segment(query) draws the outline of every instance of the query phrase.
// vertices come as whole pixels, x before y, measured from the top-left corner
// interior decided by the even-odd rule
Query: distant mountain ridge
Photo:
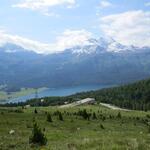
[[[78,45],[68,49],[64,50],[63,52],[50,54],[37,54],[31,50],[27,50],[19,46],[12,43],[8,43],[0,47],[0,85],[7,85],[7,88],[5,90],[11,91],[16,90],[22,87],[57,87],[70,86],[92,84],[110,84],[108,85],[126,83],[150,77],[150,48],[146,47],[140,48],[132,46],[126,46],[122,45],[111,39],[106,40],[106,39],[101,38],[99,39],[90,39],[83,45]]]
[[[121,44],[110,38],[101,38],[97,39],[93,38],[91,38],[89,39],[82,44],[80,45],[73,46],[69,48],[67,48],[62,51],[60,51],[60,53],[65,51],[68,50],[72,51],[72,53],[87,53],[89,54],[95,52],[97,48],[99,48],[103,49],[103,53],[105,51],[118,52],[127,50],[131,50],[130,51],[135,49],[139,49],[138,47],[130,46],[126,46]],[[0,50],[4,50],[2,51],[10,53],[12,52],[27,51],[32,51],[34,50],[30,49],[31,50],[24,48],[21,46],[11,43],[6,43],[0,46]],[[55,52],[53,52],[53,54],[58,53],[57,51]],[[49,55],[49,53],[46,53],[46,55]],[[44,52],[43,54],[45,55]],[[51,52],[50,54],[52,54]]]

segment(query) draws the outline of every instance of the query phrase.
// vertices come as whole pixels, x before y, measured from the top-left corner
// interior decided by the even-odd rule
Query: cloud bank
[[[92,33],[89,32],[85,30],[65,30],[61,35],[57,37],[54,43],[42,43],[38,41],[31,40],[17,35],[13,35],[9,34],[2,30],[0,30],[0,44],[1,46],[7,43],[12,43],[20,46],[28,50],[31,50],[37,53],[40,53],[47,54],[61,52],[68,48],[71,48],[78,45],[83,45],[87,43],[88,42],[87,40],[92,37]]]
[[[148,3],[145,3],[145,6],[149,7],[150,6],[150,2],[146,2]]]
[[[137,10],[139,11],[130,11],[118,14],[111,15],[100,18],[101,25],[100,25],[102,32],[104,32],[105,35],[110,37],[114,39],[122,44],[127,45],[133,45],[141,47],[146,46],[150,46],[150,12],[145,12],[141,10]]]
[[[101,8],[105,8],[112,7],[114,5],[112,3],[106,0],[102,0],[101,2],[100,0],[100,4],[99,7]]]
[[[70,8],[74,6],[75,4],[76,6],[76,1],[74,0],[24,0],[19,3],[12,5],[12,7],[15,7],[29,9],[34,11],[38,11],[41,12],[45,15],[56,15],[53,13],[49,12],[49,8],[56,6],[64,5],[65,6],[68,8]]]

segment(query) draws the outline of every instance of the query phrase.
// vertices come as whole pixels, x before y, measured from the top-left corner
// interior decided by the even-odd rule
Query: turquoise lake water
[[[99,89],[111,87],[113,85],[88,85],[84,86],[76,86],[61,88],[54,88],[43,90],[45,91],[38,92],[38,98],[40,98],[50,96],[66,96],[80,92],[90,91],[93,90],[97,90]],[[6,102],[14,102],[12,103],[20,102],[24,102],[30,99],[32,99],[36,97],[36,96],[35,92],[34,94],[30,94],[25,96],[22,96],[17,98],[11,99],[8,101]]]

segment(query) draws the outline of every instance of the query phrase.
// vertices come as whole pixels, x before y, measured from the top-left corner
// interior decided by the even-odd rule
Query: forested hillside
[[[117,87],[106,89],[95,91],[85,92],[74,95],[73,97],[78,97],[82,98],[89,97],[95,97],[98,102],[103,102],[113,104],[123,108],[135,109],[140,110],[150,110],[150,79],[146,80],[144,80],[131,84],[118,87]]]

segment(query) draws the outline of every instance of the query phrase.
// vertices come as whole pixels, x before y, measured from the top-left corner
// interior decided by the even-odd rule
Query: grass
[[[18,97],[27,95],[32,94],[36,92],[36,89],[32,88],[22,88],[20,91],[8,93],[4,91],[1,91],[0,89],[0,101],[4,101],[10,99],[17,98]],[[39,87],[38,92],[40,92],[46,89],[47,88],[40,88]]]
[[[36,108],[39,114],[34,114],[34,108],[23,109],[18,107],[19,108],[0,108],[0,149],[5,150],[11,149],[20,150],[28,149],[43,150],[127,150],[150,150],[150,134],[148,130],[148,125],[144,122],[150,120],[147,116],[150,112],[135,111],[127,112],[120,111],[121,113],[121,118],[117,118],[118,112],[117,110],[111,110],[107,108],[100,106],[79,106],[81,107],[67,108],[61,109],[58,107],[40,107]],[[35,145],[29,144],[29,136],[31,135],[33,123],[34,118],[38,124],[41,128],[46,136],[48,140],[47,146],[40,147]],[[95,120],[90,119],[90,121],[84,119],[80,116],[72,115],[80,110],[86,109],[90,113],[96,112],[97,119]],[[54,112],[58,110],[61,111],[63,115],[64,121],[60,121]],[[46,121],[46,113],[44,112],[48,112],[51,114],[53,122],[51,123]],[[15,130],[15,134],[10,136],[9,132],[11,130]],[[102,116],[106,118],[103,122]],[[101,127],[103,125],[104,129]]]

